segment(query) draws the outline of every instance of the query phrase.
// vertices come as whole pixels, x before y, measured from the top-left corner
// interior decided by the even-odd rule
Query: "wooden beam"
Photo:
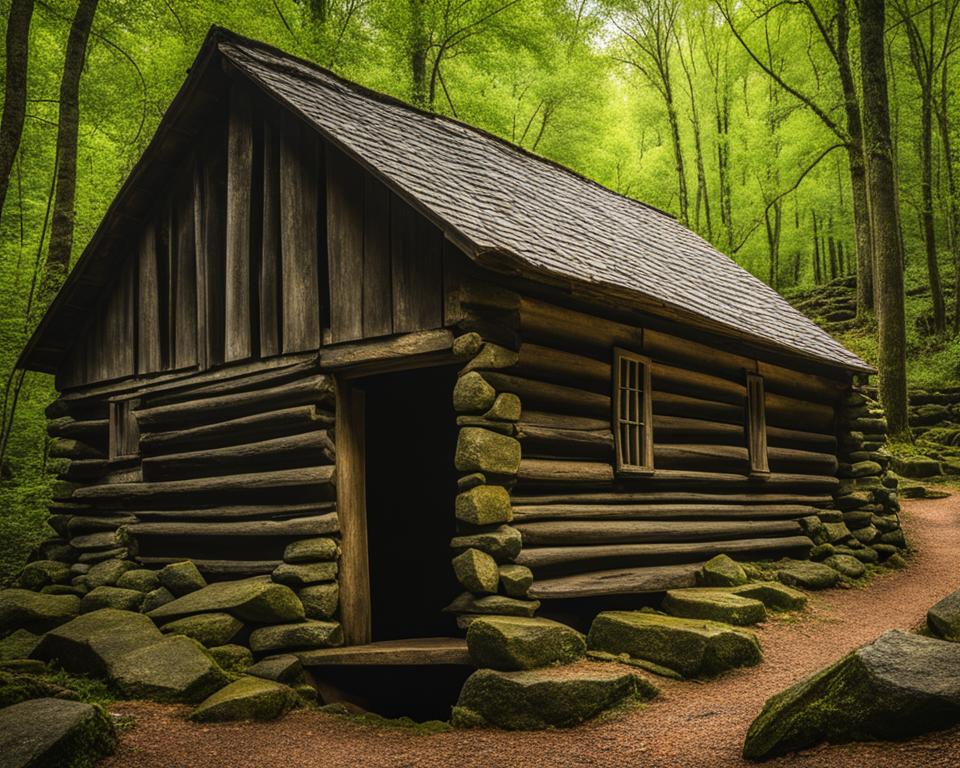
[[[233,361],[248,358],[252,352],[251,279],[250,275],[252,250],[251,237],[251,215],[253,175],[253,125],[252,106],[247,91],[235,83],[231,87],[228,132],[226,206],[226,226],[225,361]]]
[[[695,574],[704,563],[698,562],[689,564],[639,568],[617,569],[534,581],[529,591],[529,596],[540,600],[578,598],[611,595],[642,594],[695,586]]]
[[[701,520],[746,519],[796,519],[817,514],[818,508],[801,504],[674,503],[633,504],[629,503],[513,504],[513,523],[541,520],[676,520],[680,519]]]
[[[321,371],[339,371],[349,368],[400,362],[405,366],[416,361],[412,358],[448,354],[452,348],[454,336],[450,331],[441,329],[415,332],[389,338],[342,344],[326,347],[321,351],[320,360]],[[364,368],[364,374],[370,373],[369,368]]]
[[[620,544],[713,541],[728,539],[769,537],[799,534],[802,530],[796,520],[749,520],[727,521],[705,520],[672,520],[662,521],[640,520],[575,520],[565,519],[557,521],[515,522],[514,526],[521,534],[524,549],[546,546],[604,544]]]
[[[476,663],[470,657],[464,638],[432,638],[393,640],[335,648],[318,649],[295,654],[304,666],[310,668],[346,665],[353,666],[418,666],[441,665],[475,667]]]
[[[282,521],[272,520],[229,522],[140,522],[124,526],[127,532],[136,536],[213,536],[298,537],[321,536],[337,532],[339,528],[336,513],[331,512],[323,515],[296,518]]]
[[[262,504],[201,507],[193,509],[137,510],[136,517],[141,521],[160,521],[169,520],[196,521],[204,520],[211,521],[219,521],[280,518],[287,519],[320,515],[335,509],[336,505],[334,501],[297,504]]]
[[[187,560],[192,561],[203,574],[217,576],[242,577],[269,574],[280,565],[282,561],[243,561],[199,559],[180,556],[140,556],[136,558],[141,564],[151,566],[162,566]]]

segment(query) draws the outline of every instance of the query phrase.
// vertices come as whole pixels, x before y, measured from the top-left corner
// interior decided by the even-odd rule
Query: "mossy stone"
[[[177,618],[198,613],[217,612],[226,612],[243,621],[254,623],[275,623],[297,621],[304,618],[303,605],[292,590],[287,586],[271,582],[268,577],[254,577],[242,580],[217,582],[150,611],[149,616],[157,621]]]
[[[749,579],[741,565],[725,554],[720,554],[707,561],[702,567],[698,574],[698,582],[704,586],[713,587],[735,586],[745,584]]]
[[[455,456],[455,465],[457,470],[463,472],[479,472],[496,475],[515,475],[519,468],[521,453],[520,443],[515,439],[490,430],[477,427],[463,427],[459,433]]]
[[[473,525],[481,526],[509,522],[512,517],[512,512],[509,492],[503,486],[495,485],[480,485],[457,494],[455,504],[455,515],[460,521]]]
[[[40,592],[44,594],[59,595],[74,595],[82,598],[87,592],[86,586],[82,584],[75,585],[57,584],[50,584],[41,588]]]
[[[272,681],[250,676],[244,676],[211,695],[195,708],[189,719],[200,722],[220,722],[246,720],[266,721],[276,719],[298,704],[297,694],[288,687]]]
[[[175,596],[165,587],[159,587],[146,593],[141,608],[142,612],[147,613],[175,600]]]
[[[516,422],[520,420],[521,414],[521,402],[518,396],[512,393],[499,393],[492,406],[483,415],[484,418],[501,421]]]
[[[163,625],[160,630],[166,634],[177,634],[192,638],[206,647],[227,645],[238,634],[243,627],[243,623],[228,613],[217,613],[199,614],[182,618]]]
[[[111,680],[125,696],[167,702],[195,703],[205,699],[228,682],[226,675],[199,643],[187,637],[175,635],[164,637],[151,645],[131,651],[114,662],[111,669]]]
[[[295,564],[333,560],[338,556],[339,550],[337,543],[334,539],[326,537],[318,537],[291,542],[286,548],[283,555],[283,559],[285,563]]]
[[[881,533],[872,525],[867,525],[867,526],[856,529],[851,532],[854,538],[863,544],[868,544],[878,539]]]
[[[292,686],[304,682],[306,677],[303,667],[299,659],[290,653],[266,658],[249,667],[246,674],[259,677]]]
[[[313,619],[329,619],[335,615],[338,607],[339,595],[339,585],[335,582],[303,587],[297,594],[303,605],[306,618]]]
[[[483,345],[482,337],[477,332],[468,332],[455,338],[452,347],[453,354],[458,357],[473,357],[478,353]]]
[[[464,592],[448,605],[444,610],[448,612],[494,615],[499,614],[511,616],[533,616],[540,605],[538,600],[522,600],[499,595],[490,595],[482,597],[477,597],[468,592]]]
[[[79,697],[74,691],[54,683],[29,671],[6,669],[0,669],[0,709],[11,706],[26,700],[49,697],[75,700]],[[0,765],[6,765],[2,761],[3,757],[0,754]]]
[[[24,629],[18,629],[0,640],[0,662],[18,659],[26,659],[30,657],[40,640],[40,636]]]
[[[822,522],[822,528],[825,535],[826,543],[836,544],[847,541],[851,538],[851,532],[843,522]]]
[[[806,561],[789,561],[777,566],[776,575],[779,581],[789,586],[813,590],[823,589],[835,586],[839,579],[839,573],[827,565]]]
[[[127,571],[120,576],[115,586],[126,589],[133,589],[144,593],[148,593],[159,588],[160,584],[158,572],[150,569],[133,569]]]
[[[760,581],[725,589],[732,594],[760,601],[768,610],[779,611],[796,611],[804,608],[807,602],[807,596],[802,592],[777,582],[767,581]]]
[[[204,578],[195,564],[190,560],[166,565],[159,572],[159,582],[176,596],[180,597],[204,588],[207,584]]]
[[[831,544],[823,543],[825,544],[818,544],[811,549],[809,555],[810,559],[814,561],[821,561],[834,554],[835,554],[835,547]]]
[[[285,585],[294,589],[298,589],[315,584],[332,581],[336,579],[338,571],[338,563],[332,562],[323,562],[299,564],[293,564],[283,563],[274,570],[271,576],[274,582]]]
[[[70,566],[65,563],[54,560],[38,560],[27,564],[22,570],[18,578],[19,584],[22,588],[37,591],[50,584],[63,584],[69,581],[71,577]]]
[[[99,706],[80,702],[54,698],[36,698],[0,710],[0,754],[4,766],[30,768],[90,768],[115,750],[117,737],[112,718]]]
[[[847,578],[857,579],[863,576],[865,572],[865,567],[858,559],[849,555],[840,554],[836,554],[824,560],[824,564],[832,568]]]
[[[326,621],[308,620],[297,623],[260,627],[251,632],[249,643],[254,653],[268,653],[281,651],[331,647],[341,645],[343,641],[343,632],[339,623]]]
[[[480,616],[469,625],[466,638],[469,652],[478,666],[508,671],[530,669],[557,664],[571,663],[583,657],[586,652],[586,644],[583,635],[570,627],[548,619],[504,616]]]
[[[462,586],[475,594],[489,594],[496,593],[499,579],[499,573],[496,561],[489,555],[479,550],[470,548],[453,558],[452,564],[456,577]]]
[[[627,653],[631,657],[650,661],[678,672],[687,677],[712,676],[733,668],[752,666],[760,662],[761,655],[759,643],[752,633],[715,622],[673,617],[646,611],[612,611],[601,613],[594,619],[588,637],[588,648],[615,654]]]
[[[252,653],[247,647],[236,644],[225,644],[217,646],[208,647],[208,652],[217,665],[227,672],[236,673],[242,673],[255,663]]]
[[[935,635],[945,640],[960,642],[960,589],[945,597],[930,608],[927,614],[927,625]]]
[[[136,564],[126,560],[112,558],[93,564],[86,575],[86,584],[91,590],[101,586],[114,586],[122,574],[129,570],[136,568]]]
[[[478,373],[472,371],[466,373],[459,377],[455,385],[453,395],[453,403],[455,410],[459,413],[482,413],[492,407],[496,398],[496,390]]]
[[[512,367],[518,362],[519,356],[516,351],[491,342],[486,342],[478,353],[462,368],[462,373],[475,370],[494,370]],[[512,308],[516,307],[515,302]]]
[[[80,613],[87,613],[106,608],[111,608],[126,611],[139,611],[144,597],[143,593],[136,590],[109,586],[102,586],[89,591],[81,600]]]
[[[526,597],[533,582],[533,572],[525,566],[512,564],[499,565],[499,580],[503,591],[507,596],[520,599]]]
[[[518,530],[510,526],[501,525],[496,527],[457,536],[451,540],[451,548],[458,549],[475,548],[485,552],[499,562],[506,562],[514,560],[519,554],[522,544],[521,536]]]
[[[880,535],[880,543],[892,544],[900,548],[906,548],[906,541],[902,529],[899,529],[887,532]]]
[[[80,598],[72,595],[52,595],[39,593],[23,589],[0,590],[0,633],[20,628],[24,628],[36,632],[42,632],[60,625],[78,615],[80,608]]]
[[[764,604],[758,600],[728,592],[706,589],[692,589],[668,590],[663,601],[663,610],[674,616],[722,622],[739,626],[746,626],[756,624],[765,620],[766,612]]]

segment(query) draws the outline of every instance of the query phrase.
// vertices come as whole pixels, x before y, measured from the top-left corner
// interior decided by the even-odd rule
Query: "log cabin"
[[[839,442],[852,424],[840,411],[872,370],[763,283],[668,215],[463,123],[412,108],[261,43],[213,28],[157,131],[21,355],[20,367],[55,375],[59,397],[48,409],[51,455],[68,459],[51,508],[53,523],[88,562],[124,556],[150,568],[189,559],[212,581],[274,574],[292,543],[321,536],[337,539],[337,561],[326,572],[339,588],[335,615],[348,648],[412,638],[447,638],[477,612],[593,616],[602,604],[691,584],[699,564],[721,552],[742,560],[807,556],[813,544],[801,521],[836,508]]]

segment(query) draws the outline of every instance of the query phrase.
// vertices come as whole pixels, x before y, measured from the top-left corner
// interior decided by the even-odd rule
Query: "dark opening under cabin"
[[[24,351],[19,365],[55,375],[60,398],[48,409],[52,456],[67,458],[50,520],[83,565],[119,559],[154,568],[191,559],[209,582],[270,578],[296,590],[318,630],[286,643],[320,664],[459,662],[468,617],[484,613],[557,616],[581,627],[607,605],[639,605],[648,594],[694,583],[696,569],[721,552],[743,561],[808,556],[815,544],[836,543],[875,559],[894,549],[870,521],[888,515],[896,502],[875,459],[883,427],[857,389],[873,371],[756,278],[667,215],[462,123],[414,109],[256,42],[214,29],[148,147]]]

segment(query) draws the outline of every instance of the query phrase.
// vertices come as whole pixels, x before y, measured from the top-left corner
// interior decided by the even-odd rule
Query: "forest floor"
[[[109,710],[134,722],[122,735],[116,754],[102,763],[102,768],[291,768],[429,766],[618,766],[637,765],[675,768],[746,766],[739,756],[745,732],[767,698],[891,628],[913,629],[922,625],[928,607],[960,586],[957,554],[960,550],[960,495],[944,499],[905,502],[904,531],[915,550],[907,570],[881,573],[864,587],[813,594],[808,609],[799,616],[769,621],[758,630],[764,653],[763,664],[702,683],[656,679],[662,694],[648,706],[570,730],[524,733],[485,730],[427,733],[413,729],[370,724],[309,709],[293,712],[278,722],[199,725],[186,721],[187,708],[137,702],[116,702]],[[901,743],[874,743],[819,747],[766,763],[771,766],[869,768],[960,766],[960,727]]]

